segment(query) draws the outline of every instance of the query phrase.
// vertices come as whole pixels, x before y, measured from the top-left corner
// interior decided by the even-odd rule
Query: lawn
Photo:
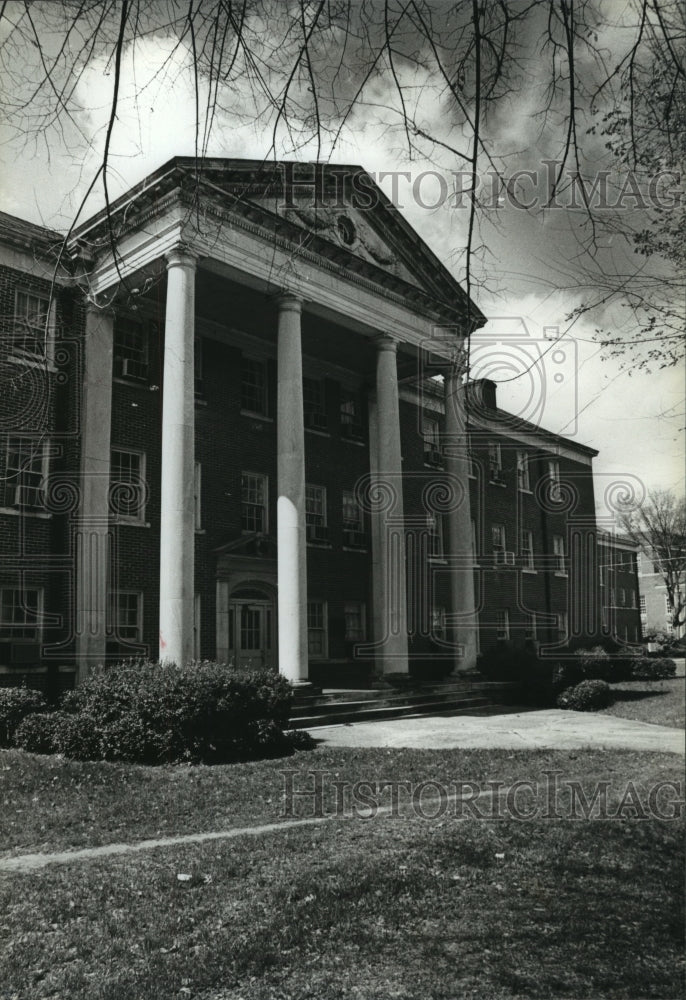
[[[172,997],[196,1000],[325,1000],[342,997],[358,1000],[486,998],[674,998],[682,996],[682,822],[657,818],[633,819],[631,807],[617,819],[458,819],[451,808],[434,820],[409,815],[340,819],[276,833],[48,867],[32,874],[0,874],[0,999],[161,1000]],[[544,771],[560,771],[562,780],[579,778],[588,792],[599,779],[611,781],[610,802],[616,807],[630,778],[646,802],[648,789],[658,780],[681,781],[681,759],[672,755],[590,751],[573,752],[322,750],[279,761],[211,768],[142,768],[78,764],[7,752],[0,756],[4,783],[2,819],[5,855],[24,851],[246,824],[283,817],[283,780],[278,770],[292,769],[297,789],[310,788],[312,768],[335,780],[467,782],[542,780]],[[299,799],[301,815],[311,813],[311,799]]]
[[[612,685],[613,704],[603,710],[607,714],[670,727],[684,728],[686,724],[685,697],[686,689],[686,680],[682,677],[659,681],[630,681]]]

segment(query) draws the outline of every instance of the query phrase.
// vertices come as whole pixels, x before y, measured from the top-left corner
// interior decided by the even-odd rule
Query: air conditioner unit
[[[363,531],[351,529],[344,529],[343,534],[343,544],[350,547],[365,547],[366,543],[365,535]]]
[[[328,542],[328,527],[325,525],[306,525],[306,535],[307,541],[314,542]]]
[[[494,552],[494,562],[495,566],[515,566],[515,552],[500,550]]]
[[[304,415],[304,423],[306,428],[318,430],[327,430],[327,419],[326,414],[315,412],[306,412]]]
[[[120,368],[121,376],[139,381],[145,381],[148,377],[148,364],[131,358],[122,358],[120,361]]]

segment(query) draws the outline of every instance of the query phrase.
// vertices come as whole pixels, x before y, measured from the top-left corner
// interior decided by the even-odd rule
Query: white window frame
[[[33,436],[18,434],[9,434],[6,439],[5,456],[5,505],[7,509],[29,513],[41,513],[45,511],[45,505],[42,484],[47,479],[49,468],[49,453],[48,442],[44,439],[37,439]],[[28,485],[22,482],[22,475],[28,474],[34,477],[40,475],[37,485]],[[22,499],[25,490],[35,492],[36,502],[28,504]],[[10,467],[10,455],[14,451],[19,457],[20,465]],[[22,456],[22,447],[31,451],[30,467],[25,466],[29,456]],[[34,458],[40,465],[40,471],[33,468]],[[12,491],[12,497],[7,496]]]
[[[360,601],[346,601],[344,604],[344,641],[349,642],[364,642],[366,639],[366,606],[364,602]],[[350,619],[356,615],[359,619],[359,625],[358,634],[352,635],[350,629]]]
[[[322,660],[328,658],[328,607],[326,601],[307,601],[307,626],[308,648],[308,656],[314,660]],[[311,640],[313,637],[313,632],[321,637],[321,651],[317,652],[313,652],[311,648]],[[311,618],[315,607],[319,608],[321,615],[321,625],[311,625]]]
[[[342,504],[341,506],[343,530],[364,532],[364,513],[358,501],[354,490],[342,490]],[[353,509],[356,513],[355,521],[346,516],[346,511],[352,511]]]
[[[502,484],[502,456],[501,445],[496,442],[490,442],[488,446],[489,482],[498,484]]]
[[[560,470],[559,461],[555,459],[551,459],[547,461],[548,473],[548,477],[550,484],[550,495],[551,499],[556,500],[560,499]]]
[[[328,420],[326,387],[323,379],[306,376],[303,380],[303,407],[304,425],[306,430],[328,434]]]
[[[54,346],[56,307],[56,299],[47,292],[40,291],[21,285],[15,288],[13,322],[15,345],[12,352],[15,357],[26,363],[39,364],[47,362],[52,364],[54,356]],[[20,296],[40,300],[46,304],[46,321],[39,325],[30,323],[27,315],[20,315],[19,302]],[[43,351],[36,351],[26,347],[26,337],[43,344]]]
[[[530,493],[530,481],[529,458],[527,450],[517,450],[517,486],[520,491]]]
[[[247,470],[241,471],[241,528],[242,534],[267,534],[269,529],[269,480],[268,475]],[[262,502],[258,503],[251,501],[245,499],[245,484],[244,480],[249,477],[260,483],[262,495]],[[246,507],[256,510],[262,509],[262,527],[260,531],[253,528],[244,527]]]
[[[428,543],[428,558],[441,560],[445,558],[444,535],[444,523],[443,516],[437,512],[428,512],[427,517]]]
[[[441,425],[439,419],[435,416],[428,414],[422,414],[422,433],[424,457],[424,463],[431,465],[443,465]]]
[[[525,640],[537,641],[537,616],[535,612],[531,612],[528,616],[524,630],[524,636]]]
[[[529,529],[522,529],[521,534],[521,544],[522,568],[525,572],[536,573],[535,567],[533,537],[533,532]]]
[[[328,527],[327,506],[327,488],[316,484],[306,483],[305,492],[305,517],[306,527]]]
[[[362,419],[362,399],[361,394],[349,389],[341,388],[339,403],[339,421],[341,429],[341,436],[347,439],[362,441],[364,436],[364,431]]]
[[[565,546],[565,539],[563,535],[554,534],[553,537],[553,552],[555,559],[555,576],[566,577],[567,575],[566,551]]]
[[[446,636],[446,608],[442,605],[434,605],[431,609],[430,634],[432,639],[437,640],[444,640]]]
[[[146,523],[145,519],[146,491],[145,487],[146,481],[146,453],[137,449],[112,446],[110,452],[110,491],[114,488],[117,483],[123,483],[138,484],[141,501],[135,513],[129,514],[111,508],[111,514],[116,523],[142,525]],[[139,460],[139,469],[137,479],[123,480],[114,478],[114,453],[125,455],[134,456]]]
[[[556,615],[556,632],[558,641],[566,641],[569,636],[568,613],[566,612],[558,612]]]
[[[107,634],[115,641],[123,643],[142,643],[144,616],[144,596],[142,591],[125,588],[109,592],[107,607]],[[121,596],[136,597],[136,611],[135,636],[121,635],[119,616],[121,608],[120,601]]]
[[[509,608],[505,608],[496,610],[496,619],[495,623],[496,635],[496,640],[509,640],[510,634]]]
[[[506,537],[506,529],[504,524],[492,524],[491,526],[492,548],[493,554],[500,551],[504,552],[507,550]],[[496,532],[501,540],[496,542]]]
[[[43,626],[44,588],[37,586],[14,586],[8,585],[0,587],[0,637],[4,640],[38,642],[42,641]],[[20,610],[24,613],[24,621],[11,620],[5,621],[3,615],[6,593],[19,594],[18,601],[14,595],[11,604],[13,611]],[[30,592],[36,592],[35,623],[27,622],[28,602],[26,595]],[[34,634],[26,635],[19,634],[30,630]]]
[[[626,592],[625,588],[619,588],[619,593],[620,607],[626,607]]]
[[[113,338],[113,362],[114,374],[116,378],[130,378],[140,381],[148,380],[150,367],[149,354],[152,323],[144,318],[132,317],[124,314],[115,318]],[[129,334],[135,329],[136,335],[140,335],[140,347],[133,347],[122,342],[127,326]],[[130,373],[124,370],[128,362],[141,366],[139,373]]]

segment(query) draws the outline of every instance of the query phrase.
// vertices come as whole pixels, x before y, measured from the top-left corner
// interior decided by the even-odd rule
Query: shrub
[[[644,656],[646,657],[637,657],[632,666],[632,671],[631,678],[635,680],[659,680],[674,677],[676,672],[676,664],[672,659],[666,658],[655,658]]]
[[[56,752],[55,732],[60,723],[59,712],[43,712],[26,715],[17,727],[14,736],[14,743],[16,747],[35,754],[51,754]]]
[[[14,740],[16,729],[25,717],[31,714],[44,711],[47,707],[45,699],[41,692],[23,687],[18,688],[0,688],[0,746],[11,746]]]
[[[279,745],[285,748],[282,730],[290,715],[292,690],[287,681],[272,670],[237,669],[209,662],[180,667],[130,661],[115,667],[100,668],[92,673],[81,686],[62,698],[63,720],[55,735],[56,748],[67,756],[83,759],[103,759],[154,763],[177,760],[233,760],[272,755]]]
[[[585,680],[573,687],[567,689],[560,694],[557,700],[558,707],[569,710],[582,711],[596,711],[608,706],[611,700],[611,690],[608,684],[602,680],[596,679],[594,680]]]
[[[538,661],[535,651],[520,646],[516,646],[510,641],[502,641],[487,650],[477,658],[477,669],[487,679],[497,681],[520,681],[526,678],[528,674]]]
[[[601,680],[611,683],[626,680],[631,676],[633,657],[630,653],[610,653],[601,646],[596,646],[590,649],[578,649],[575,654],[577,666],[580,674],[584,679],[593,680]]]

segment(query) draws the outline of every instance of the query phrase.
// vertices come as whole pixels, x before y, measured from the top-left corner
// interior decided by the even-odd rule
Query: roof
[[[0,242],[25,250],[30,250],[46,256],[51,254],[55,247],[62,243],[63,237],[59,232],[35,224],[4,212],[0,212]]]

